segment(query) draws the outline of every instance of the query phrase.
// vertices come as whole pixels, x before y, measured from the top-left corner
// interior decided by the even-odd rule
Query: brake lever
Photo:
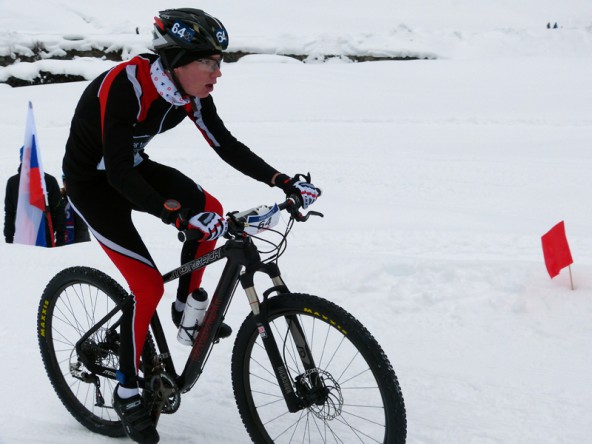
[[[235,212],[227,213],[227,217],[228,229],[224,236],[225,238],[229,239],[233,236],[240,236],[244,234],[243,229],[244,231],[245,224],[240,221],[240,220],[236,218],[237,211],[233,211]]]
[[[298,222],[306,222],[309,218],[311,216],[315,216],[324,217],[324,214],[316,211],[310,211],[307,213],[303,215],[299,210],[296,214],[293,214],[294,219]]]
[[[295,174],[294,178],[298,180],[301,180],[305,182],[310,184],[311,182],[311,176],[310,172],[306,174],[300,174],[302,173]]]
[[[315,216],[324,217],[324,214],[316,211],[309,211],[308,213],[304,214],[301,213],[300,210],[302,204],[302,200],[300,196],[296,195],[290,195],[289,198],[289,203],[286,209],[290,214],[292,218],[298,222],[306,222],[310,216]]]

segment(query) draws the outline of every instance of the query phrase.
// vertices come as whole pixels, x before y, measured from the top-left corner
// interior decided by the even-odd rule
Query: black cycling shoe
[[[113,396],[113,407],[120,419],[126,433],[129,438],[136,442],[146,444],[155,444],[159,442],[159,435],[151,418],[149,410],[145,405],[143,398],[139,394],[125,399],[120,398],[117,392],[117,384]]]
[[[232,329],[228,324],[224,323],[222,323],[218,331],[217,335],[217,339],[223,339],[229,337],[232,333]]]
[[[175,302],[173,302],[171,308],[171,314],[172,320],[174,324],[177,328],[179,327],[182,319],[183,313],[183,311],[177,311],[175,307]]]

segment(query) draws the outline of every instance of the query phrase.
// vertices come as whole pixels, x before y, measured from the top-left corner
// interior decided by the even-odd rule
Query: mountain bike
[[[237,332],[231,359],[231,377],[236,404],[247,432],[254,443],[377,443],[400,444],[406,441],[406,413],[399,382],[387,357],[370,332],[348,312],[334,303],[316,296],[291,292],[281,275],[277,260],[287,249],[287,238],[295,222],[305,222],[312,216],[322,214],[311,211],[303,215],[298,198],[292,197],[280,203],[227,214],[229,228],[224,245],[163,275],[165,283],[222,259],[226,262],[206,313],[181,372],[175,367],[158,314],[154,313],[141,358],[139,384],[156,425],[161,414],[177,413],[183,395],[192,389],[202,373],[217,340],[217,333],[240,282],[251,310]],[[60,400],[72,416],[91,431],[113,437],[125,436],[124,430],[111,404],[119,358],[119,331],[121,311],[132,298],[115,280],[98,270],[81,265],[62,270],[48,283],[41,298],[37,317],[39,345],[46,372]],[[255,288],[254,277],[258,272],[268,276],[272,285],[259,296]],[[284,231],[275,231],[282,209],[290,215]],[[198,230],[179,231],[180,241],[192,238]],[[264,232],[280,240],[269,242]],[[262,242],[271,245],[263,252]]]

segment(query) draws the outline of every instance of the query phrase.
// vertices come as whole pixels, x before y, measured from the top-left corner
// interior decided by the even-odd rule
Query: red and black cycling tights
[[[132,219],[132,210],[136,209],[131,203],[109,184],[106,179],[89,182],[80,182],[68,181],[68,190],[69,198],[77,212],[83,217],[96,239],[123,276],[129,286],[133,301],[123,312],[120,337],[120,372],[123,376],[120,381],[124,387],[134,387],[140,363],[141,352],[144,344],[151,319],[164,292],[164,287],[162,277]],[[164,199],[172,198],[178,200],[184,208],[191,208],[197,212],[208,211],[224,214],[219,201],[204,190],[191,179],[174,169],[145,159],[135,170],[141,174],[148,185],[153,187]],[[181,263],[186,262],[209,252],[215,248],[216,241],[203,242],[189,241],[182,246]],[[177,298],[184,302],[191,292],[199,288],[204,272],[203,268],[179,279]]]

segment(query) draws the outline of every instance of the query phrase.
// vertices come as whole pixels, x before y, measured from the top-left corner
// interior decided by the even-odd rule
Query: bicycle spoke
[[[355,436],[359,439],[360,439],[360,442],[368,442],[366,441],[361,439],[361,435],[367,438],[376,443],[382,443],[382,440],[378,440],[375,438],[369,435],[354,427],[347,421],[343,418],[340,418],[336,420],[346,425]]]
[[[338,328],[336,316],[324,306],[317,311],[282,313],[271,317],[268,321],[273,330],[275,340],[282,355],[297,396],[308,396],[307,406],[295,413],[289,412],[260,336],[253,326],[252,345],[248,346],[248,393],[253,401],[252,408],[256,411],[261,430],[275,443],[325,443],[329,444],[360,443],[386,443],[387,430],[385,402],[390,402],[388,396],[397,397],[397,385],[385,392],[387,397],[383,397],[383,389],[371,367],[372,363],[365,354],[368,346],[360,344],[352,326]],[[304,367],[301,357],[305,356],[295,340],[298,334],[306,343],[315,367]],[[388,361],[380,364],[376,371],[385,372],[387,383],[397,383]],[[397,431],[391,427],[390,436],[405,430],[404,414],[403,410],[403,425]],[[397,411],[391,412],[389,417],[399,420]]]

